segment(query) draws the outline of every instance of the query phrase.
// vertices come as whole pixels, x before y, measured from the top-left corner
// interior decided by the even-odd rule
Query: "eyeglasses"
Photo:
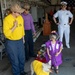
[[[30,11],[30,9],[27,9],[25,8],[26,11]]]

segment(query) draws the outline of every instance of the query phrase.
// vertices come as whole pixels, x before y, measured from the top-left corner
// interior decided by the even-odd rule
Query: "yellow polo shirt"
[[[8,16],[4,18],[3,23],[3,32],[6,38],[12,40],[17,40],[21,39],[24,35],[25,34],[24,31],[24,21],[22,17],[23,16],[19,16],[16,18],[14,18],[11,14],[9,15]],[[15,28],[15,29],[12,33],[11,28],[12,28],[14,24],[13,24],[15,20],[19,23],[18,24],[17,28]]]

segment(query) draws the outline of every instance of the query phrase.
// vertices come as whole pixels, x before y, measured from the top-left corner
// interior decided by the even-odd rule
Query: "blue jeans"
[[[20,73],[24,72],[24,68],[25,60],[25,53],[24,49],[23,40],[22,39],[14,41],[15,40],[8,40],[7,38],[6,43],[6,51],[7,53],[12,66],[13,74],[14,75],[20,75]]]
[[[33,56],[34,54],[34,49],[33,51],[34,48],[33,43],[33,39],[32,30],[25,30],[25,55],[27,56],[25,56],[28,61],[29,57],[29,56]]]

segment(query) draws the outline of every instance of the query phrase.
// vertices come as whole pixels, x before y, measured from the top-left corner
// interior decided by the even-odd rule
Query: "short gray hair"
[[[53,38],[56,40],[60,39],[59,38],[59,35],[56,33],[51,33],[49,37],[50,39]]]
[[[30,5],[27,3],[25,3],[24,8],[26,9],[30,9]]]

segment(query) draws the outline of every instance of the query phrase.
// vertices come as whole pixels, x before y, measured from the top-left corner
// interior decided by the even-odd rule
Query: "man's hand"
[[[18,22],[15,20],[13,23],[13,27],[11,29],[12,33],[16,28],[17,26],[18,28]]]
[[[59,54],[59,52],[57,52],[55,56],[58,56]]]
[[[36,32],[35,32],[33,34],[36,38]]]
[[[51,60],[51,55],[50,54],[48,55]]]
[[[69,25],[73,24],[71,23],[70,21]]]
[[[18,26],[18,22],[15,20],[13,23],[14,26],[12,26],[16,28]]]
[[[61,23],[56,23],[56,25],[59,25]]]
[[[24,36],[23,35],[23,45],[25,42]]]

